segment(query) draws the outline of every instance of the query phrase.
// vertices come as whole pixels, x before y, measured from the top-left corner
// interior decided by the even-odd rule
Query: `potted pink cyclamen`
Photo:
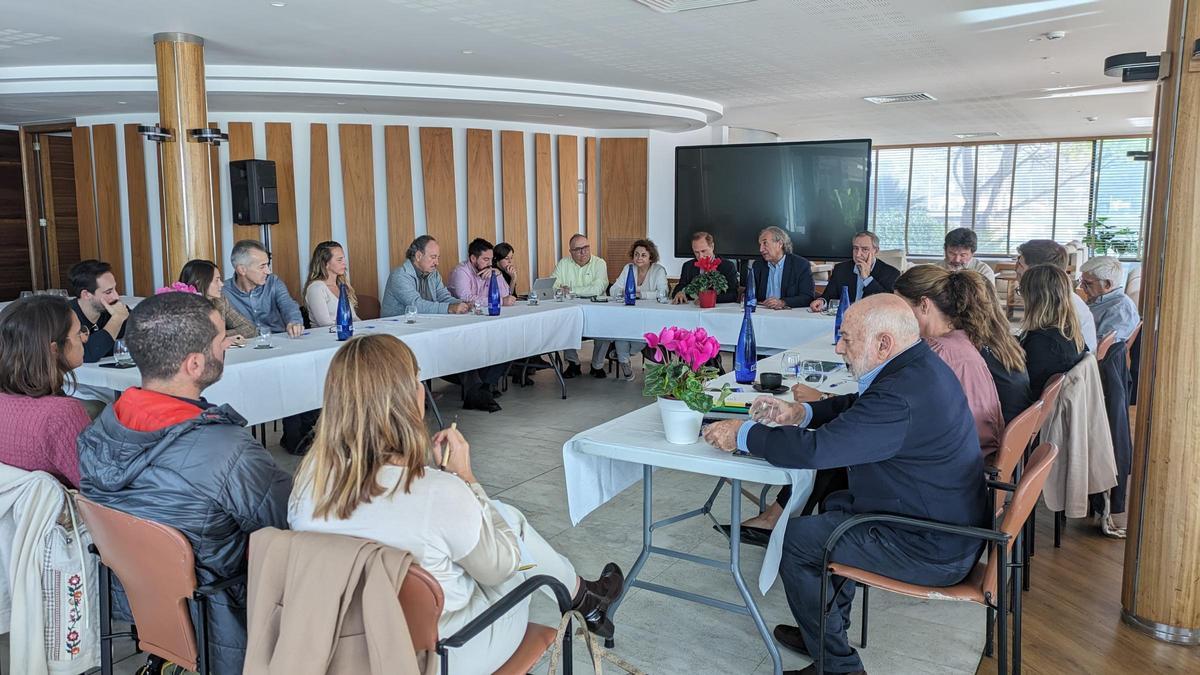
[[[646,367],[643,394],[657,399],[667,440],[673,443],[689,444],[697,441],[704,414],[710,411],[715,401],[705,389],[706,384],[720,374],[716,368],[706,365],[720,350],[719,341],[701,328],[691,331],[673,326],[665,328],[658,334],[648,333],[644,335],[648,348],[653,351],[652,359],[655,363]],[[716,404],[723,403],[730,390],[727,384],[723,386]]]

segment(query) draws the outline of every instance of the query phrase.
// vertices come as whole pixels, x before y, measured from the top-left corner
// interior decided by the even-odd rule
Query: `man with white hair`
[[[825,672],[863,672],[863,663],[845,635],[856,584],[831,585],[826,591],[833,602],[824,637],[819,635],[822,558],[826,540],[841,523],[860,513],[885,513],[966,526],[989,525],[983,463],[973,419],[961,386],[950,368],[920,339],[917,321],[905,301],[893,295],[880,293],[853,304],[846,314],[836,349],[858,381],[858,393],[834,396],[803,389],[796,404],[762,396],[754,402],[755,418],[780,425],[769,426],[755,422],[723,421],[705,427],[704,439],[721,450],[741,449],[781,467],[819,469],[847,467],[849,489],[829,495],[819,515],[787,518],[797,504],[791,502],[780,521],[786,529],[780,569],[790,608],[799,626],[776,625],[774,636],[782,645],[815,658],[820,638],[825,643]],[[917,585],[948,586],[961,582],[976,564],[983,542],[930,530],[906,530],[886,524],[874,523],[849,530],[834,547],[831,560]],[[799,673],[816,673],[814,664]]]
[[[1095,321],[1097,336],[1103,336],[1115,331],[1117,341],[1127,341],[1140,320],[1137,306],[1134,300],[1124,293],[1124,271],[1119,259],[1111,256],[1101,256],[1089,259],[1081,267],[1082,276],[1081,287],[1087,297],[1087,302]]]
[[[753,261],[749,262],[756,286],[756,298],[759,305],[774,310],[807,307],[814,301],[815,289],[809,261],[793,253],[791,239],[783,229],[773,226],[761,230],[759,237],[759,250],[766,265],[755,265]]]

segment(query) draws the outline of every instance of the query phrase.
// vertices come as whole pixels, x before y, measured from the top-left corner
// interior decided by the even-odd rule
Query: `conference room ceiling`
[[[1154,110],[1153,83],[1126,84],[1102,74],[1104,56],[1131,51],[1157,53],[1164,48],[1169,0],[759,0],[672,14],[658,13],[633,0],[291,0],[208,0],[201,2],[146,0],[57,0],[53,2],[4,1],[21,5],[0,23],[0,123],[157,110],[153,91],[123,90],[119,79],[98,66],[153,66],[152,34],[162,31],[190,32],[204,37],[210,76],[222,66],[260,66],[268,82],[274,69],[351,69],[361,72],[452,73],[483,78],[515,78],[611,87],[610,100],[641,100],[639,92],[689,97],[675,106],[689,115],[659,115],[630,106],[552,105],[538,101],[424,100],[330,87],[328,91],[220,91],[209,95],[213,112],[299,112],[462,117],[593,128],[694,128],[707,122],[772,131],[787,139],[869,137],[880,143],[948,142],[958,133],[998,132],[1001,139],[1145,133]],[[936,101],[888,105],[869,104],[863,96],[927,91]],[[76,67],[92,85],[63,92],[49,85]],[[585,102],[593,96],[582,87],[566,86]],[[1050,31],[1066,31],[1062,40],[1043,37]]]

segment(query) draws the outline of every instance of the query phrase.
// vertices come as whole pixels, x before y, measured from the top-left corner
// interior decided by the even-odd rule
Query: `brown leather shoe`
[[[574,601],[573,609],[580,611],[586,622],[589,631],[607,640],[613,637],[614,627],[607,615],[607,609],[620,596],[624,586],[624,576],[619,566],[611,562],[604,567],[599,578],[594,581],[584,579]]]
[[[798,627],[783,624],[775,625],[773,632],[774,639],[780,644],[798,653],[807,657],[813,658],[806,646],[802,633]]]

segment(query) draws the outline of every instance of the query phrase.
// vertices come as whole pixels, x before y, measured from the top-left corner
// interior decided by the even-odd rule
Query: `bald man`
[[[780,426],[738,421],[722,421],[705,428],[705,440],[722,450],[742,449],[779,467],[817,469],[847,468],[849,489],[831,494],[823,503],[821,514],[780,520],[786,528],[780,572],[797,626],[777,625],[774,637],[787,647],[815,658],[820,618],[820,584],[823,547],[834,528],[856,514],[879,512],[969,526],[988,526],[983,464],[974,422],[961,386],[951,369],[920,340],[916,319],[904,300],[889,294],[866,297],[847,310],[836,350],[860,384],[858,393],[831,397],[806,387],[796,388],[796,404],[762,396],[755,406],[757,418]],[[875,523],[851,529],[835,547],[831,560],[917,584],[948,587],[961,581],[973,567],[982,549],[981,541],[930,531],[904,531],[886,524]],[[832,585],[827,591],[834,604],[824,634],[826,673],[863,672],[862,662],[845,635],[856,584],[846,583],[835,597]],[[815,673],[814,665],[798,672]]]

